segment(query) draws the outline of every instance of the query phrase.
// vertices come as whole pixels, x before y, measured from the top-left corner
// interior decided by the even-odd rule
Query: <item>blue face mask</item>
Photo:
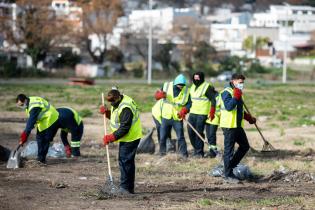
[[[241,90],[245,89],[244,88],[244,83],[238,83],[240,84],[236,84],[235,87]]]

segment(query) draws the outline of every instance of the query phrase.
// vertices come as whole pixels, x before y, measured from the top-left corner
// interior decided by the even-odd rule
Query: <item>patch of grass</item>
[[[83,109],[78,112],[81,117],[83,118],[87,117],[91,117],[93,114],[93,112],[88,109]]]
[[[305,141],[299,140],[294,140],[293,144],[297,146],[304,146],[305,145]]]
[[[296,197],[284,196],[286,197],[281,197],[267,198],[261,199],[256,201],[256,204],[262,206],[278,206],[283,205],[298,204],[302,203],[301,198],[297,197]]]
[[[214,203],[209,199],[205,199],[207,198],[199,200],[197,202],[198,205],[203,206],[210,206]]]

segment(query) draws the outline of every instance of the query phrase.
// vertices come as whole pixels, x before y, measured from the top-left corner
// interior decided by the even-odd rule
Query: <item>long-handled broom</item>
[[[118,188],[115,186],[112,175],[110,163],[109,152],[108,145],[106,145],[107,165],[108,163],[108,179],[105,183],[101,190],[102,193],[109,194],[113,194],[118,191]],[[104,134],[107,135],[106,117],[105,113],[103,116],[104,132]],[[102,103],[103,107],[105,105],[104,98],[104,93],[102,93]]]

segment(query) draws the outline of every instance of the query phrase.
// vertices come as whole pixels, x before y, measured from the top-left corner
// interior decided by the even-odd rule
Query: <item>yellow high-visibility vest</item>
[[[227,111],[225,108],[224,103],[222,99],[222,94],[225,90],[226,91],[233,97],[233,90],[231,87],[227,87],[222,91],[220,93],[220,108],[220,127],[225,128],[236,128],[237,126],[237,106],[232,110],[231,111]],[[244,125],[244,120],[242,116],[241,126],[242,128]],[[244,115],[244,106],[242,115],[243,117]]]
[[[158,100],[152,108],[152,114],[155,119],[161,124],[162,122],[162,113],[163,99],[159,99],[161,100]]]
[[[119,105],[115,110],[111,106],[111,114],[110,125],[112,132],[117,131],[120,126],[120,121],[119,117],[123,109],[127,107],[128,108],[132,111],[133,115],[132,124],[130,129],[128,133],[117,141],[120,142],[131,142],[135,140],[140,139],[142,136],[142,128],[139,116],[139,111],[137,106],[133,99],[126,95],[123,95],[123,98]]]
[[[190,108],[190,113],[201,115],[208,115],[211,105],[211,103],[209,99],[207,98],[205,94],[210,84],[206,82],[203,82],[196,90],[196,85],[195,87],[194,83],[190,89],[190,93],[192,102],[191,110]]]
[[[27,110],[26,108],[26,113],[29,118],[30,114],[30,113],[33,108],[38,107],[42,109],[37,118],[36,125],[36,126],[39,132],[41,132],[45,130],[51,126],[52,124],[58,120],[59,113],[58,112],[55,108],[44,99],[40,97],[29,97],[29,104]]]
[[[162,106],[162,117],[166,119],[171,119],[179,121],[180,119],[178,118],[177,114],[184,106],[188,101],[189,97],[189,88],[185,86],[182,89],[178,96],[174,98],[173,89],[173,82],[165,82],[163,86],[163,91],[167,93],[166,99],[163,99]]]

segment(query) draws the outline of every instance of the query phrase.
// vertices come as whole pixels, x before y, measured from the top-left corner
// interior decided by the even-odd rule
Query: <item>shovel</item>
[[[20,168],[21,162],[21,153],[18,151],[19,149],[22,145],[20,143],[15,150],[11,151],[10,156],[7,163],[7,168],[14,168],[12,169]]]
[[[114,183],[111,170],[109,155],[109,152],[108,145],[106,145],[107,162],[108,164],[108,175],[109,175],[108,179],[102,188],[101,191],[103,194],[115,194],[118,190],[118,189],[114,184]],[[106,116],[105,113],[103,116],[104,130],[105,136],[107,133],[106,120]],[[103,107],[105,103],[104,100],[104,93],[102,93],[102,103]]]

